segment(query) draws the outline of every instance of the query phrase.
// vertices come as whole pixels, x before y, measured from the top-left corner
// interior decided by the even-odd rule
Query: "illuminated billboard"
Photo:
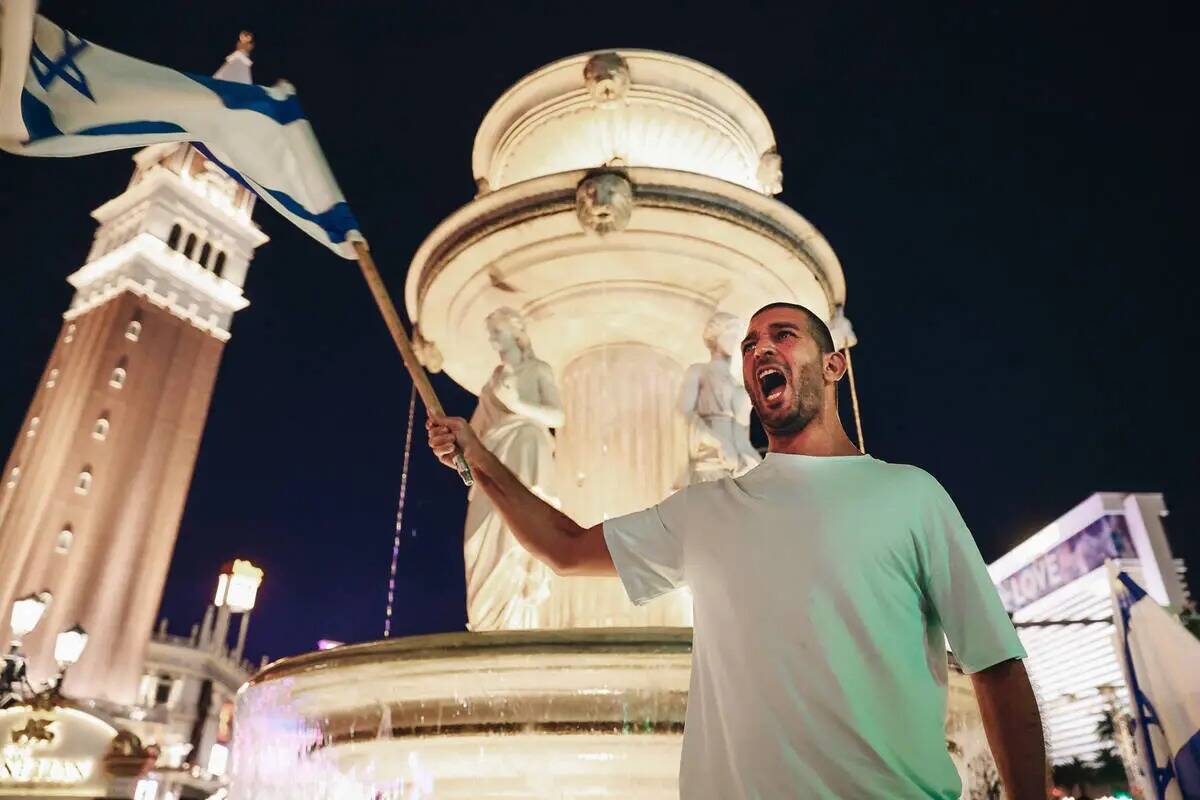
[[[1007,612],[1015,612],[1055,590],[1089,573],[1110,559],[1137,557],[1125,514],[1107,514],[1031,561],[998,584],[999,592]]]

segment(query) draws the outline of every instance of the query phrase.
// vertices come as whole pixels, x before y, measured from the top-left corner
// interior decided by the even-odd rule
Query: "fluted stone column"
[[[638,342],[592,348],[575,358],[565,369],[560,383],[567,422],[558,435],[556,453],[563,510],[585,527],[609,518],[650,507],[670,494],[686,468],[686,428],[674,405],[683,371],[675,360],[653,347]],[[558,579],[541,615],[543,627],[577,627],[691,624],[691,598],[687,592],[676,592],[639,609],[631,604],[617,578],[568,578]]]

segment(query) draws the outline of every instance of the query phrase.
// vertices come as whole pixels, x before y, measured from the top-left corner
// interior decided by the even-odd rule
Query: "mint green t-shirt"
[[[694,595],[694,653],[680,779],[683,800],[774,800],[778,798],[959,798],[962,786],[946,749],[947,640],[967,673],[1026,656],[968,529],[946,491],[925,471],[864,456],[816,457],[769,453],[762,464],[741,477],[690,486],[650,509],[604,522],[604,536],[629,597],[638,605],[684,584]]]

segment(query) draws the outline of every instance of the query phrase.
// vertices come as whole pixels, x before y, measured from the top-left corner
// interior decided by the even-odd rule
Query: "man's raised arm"
[[[602,525],[584,528],[532,492],[497,458],[482,445],[465,419],[433,416],[426,423],[429,445],[441,463],[453,469],[455,448],[461,450],[472,470],[478,487],[485,491],[517,539],[528,552],[544,562],[560,575],[612,576],[616,572],[603,535]]]

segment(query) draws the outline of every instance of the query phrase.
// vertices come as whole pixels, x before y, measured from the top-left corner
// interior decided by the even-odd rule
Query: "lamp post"
[[[255,605],[258,590],[262,582],[264,571],[247,560],[235,559],[222,566],[212,607],[216,608],[216,619],[211,639],[212,645],[222,651],[226,646],[231,614],[236,613],[242,614],[238,637],[238,643],[232,654],[235,659],[240,659],[245,645],[249,614]]]
[[[26,659],[21,651],[23,639],[36,628],[52,599],[50,592],[44,590],[21,598],[14,602],[11,610],[10,623],[12,638],[9,650],[3,657],[3,661],[0,667],[0,708],[7,706],[17,697],[17,689],[22,686],[28,688]]]
[[[244,613],[253,609],[258,591],[263,579],[263,571],[247,560],[236,559],[223,566],[222,571],[218,578],[218,589],[214,603],[219,607],[226,604],[232,613]]]
[[[9,652],[4,657],[3,668],[0,672],[0,707],[5,707],[15,700],[20,699],[17,692],[31,696],[24,699],[48,698],[52,701],[57,696],[67,670],[79,660],[87,646],[88,634],[79,624],[59,633],[55,640],[54,655],[59,671],[58,677],[39,692],[28,684],[26,656],[21,652],[23,639],[35,629],[42,619],[52,599],[50,592],[41,591],[19,599],[13,603],[10,620],[12,640]]]

